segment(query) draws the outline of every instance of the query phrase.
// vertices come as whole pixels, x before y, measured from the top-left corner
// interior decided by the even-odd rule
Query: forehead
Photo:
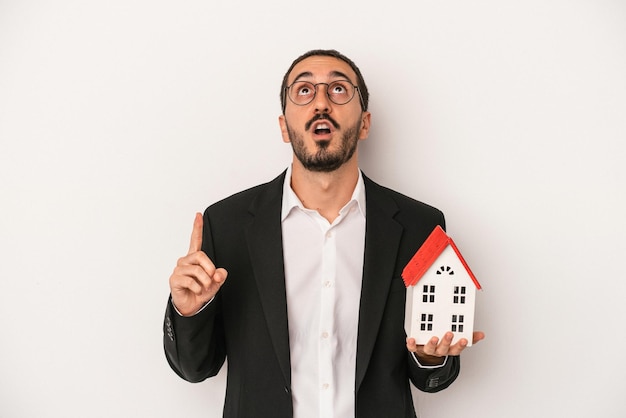
[[[354,83],[356,80],[356,75],[349,64],[338,58],[326,56],[311,56],[296,64],[290,73],[288,79],[288,85],[299,79],[314,80],[320,82],[341,78],[346,78]]]

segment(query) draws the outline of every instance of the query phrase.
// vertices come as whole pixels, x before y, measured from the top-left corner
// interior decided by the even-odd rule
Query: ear
[[[283,138],[283,142],[287,143],[291,143],[289,136],[286,120],[284,115],[280,115],[278,119],[282,137]]]
[[[367,111],[363,112],[362,111],[362,116],[361,127],[359,133],[359,140],[363,140],[367,138],[368,137],[371,123],[371,113]]]

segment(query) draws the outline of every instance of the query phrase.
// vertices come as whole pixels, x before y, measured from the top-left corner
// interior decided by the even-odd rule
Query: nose
[[[327,93],[328,85],[324,83],[320,83],[316,85],[316,93],[314,99],[314,105],[316,113],[330,113],[331,107],[331,103]]]

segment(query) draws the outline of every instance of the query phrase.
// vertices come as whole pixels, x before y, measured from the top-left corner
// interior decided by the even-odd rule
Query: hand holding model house
[[[473,330],[474,320],[475,293],[482,288],[453,241],[438,225],[406,266],[402,274],[407,289],[405,327],[407,334],[407,348],[426,364],[439,364],[444,356],[458,355],[467,347],[485,338],[483,332]]]

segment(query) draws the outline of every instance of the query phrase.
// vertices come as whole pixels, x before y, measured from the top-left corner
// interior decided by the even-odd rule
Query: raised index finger
[[[196,212],[190,241],[190,245],[188,254],[200,251],[202,244],[202,239],[203,221],[202,214]]]

